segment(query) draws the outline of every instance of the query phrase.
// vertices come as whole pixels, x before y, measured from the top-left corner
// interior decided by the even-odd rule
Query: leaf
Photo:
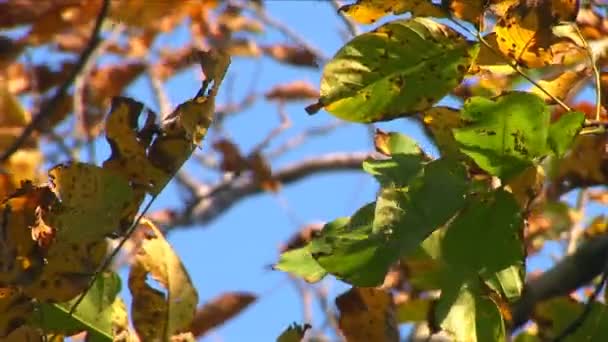
[[[403,187],[410,181],[412,177],[416,176],[423,166],[423,160],[422,155],[406,154],[397,154],[386,160],[375,160],[369,159],[363,162],[362,166],[363,170],[375,177],[382,186],[387,187]]]
[[[167,340],[174,334],[185,331],[189,328],[194,316],[198,299],[197,293],[193,286],[189,276],[178,257],[158,229],[148,219],[141,222],[147,225],[149,234],[143,242],[135,258],[129,277],[129,288],[133,297],[132,310],[133,322],[135,329],[142,340],[152,340],[156,339]],[[145,282],[148,274],[165,289],[165,293],[151,287]]]
[[[425,322],[429,316],[430,311],[432,306],[432,300],[427,298],[422,299],[409,299],[404,302],[397,305],[396,310],[397,319],[400,324],[404,323],[419,322]]]
[[[560,73],[549,79],[536,81],[540,87],[534,86],[531,90],[532,93],[537,95],[544,99],[547,104],[555,104],[556,102],[544,92],[541,89],[541,88],[555,97],[563,101],[568,98],[568,95],[578,92],[583,85],[588,81],[588,72],[585,68],[577,72],[569,70]]]
[[[36,222],[37,217],[36,213],[38,207],[48,206],[54,197],[47,187],[34,187],[31,182],[27,182],[9,197],[3,200],[0,209],[0,219],[2,230],[0,237],[1,252],[0,257],[0,265],[2,265],[2,272],[0,272],[0,283],[7,285],[18,285],[22,286],[32,284],[40,275],[44,266],[44,249],[32,238],[32,231],[29,227],[33,226]]]
[[[545,176],[544,169],[539,165],[534,165],[529,167],[508,181],[505,185],[505,190],[511,192],[522,210],[527,210],[532,202],[540,193],[544,186]]]
[[[497,305],[489,297],[482,293],[480,286],[476,281],[466,282],[443,290],[439,301],[436,308],[436,318],[441,327],[452,335],[457,342],[465,342],[506,341],[506,335],[504,323]]]
[[[127,180],[119,175],[94,165],[81,163],[72,163],[68,165],[57,165],[49,171],[51,189],[61,202],[51,207],[49,211],[43,214],[43,220],[57,231],[57,239],[64,243],[70,243],[74,242],[85,243],[96,241],[116,231],[122,226],[130,226],[133,217],[123,217],[123,211],[136,198]]]
[[[268,56],[279,62],[289,65],[307,67],[318,68],[317,57],[314,53],[305,48],[296,45],[280,44],[272,44],[274,45],[263,46],[262,51]]]
[[[496,190],[488,195],[470,198],[464,208],[456,218],[450,223],[442,243],[442,258],[447,264],[462,276],[474,277],[480,272],[487,274],[498,272],[508,267],[515,265],[522,267],[525,256],[521,239],[523,225],[523,221],[518,204],[510,193],[502,190]]]
[[[282,253],[277,264],[273,266],[273,269],[279,270],[290,273],[302,278],[306,281],[312,283],[317,282],[323,278],[328,273],[325,269],[319,265],[317,261],[312,256],[310,252],[310,245],[305,245],[307,246],[287,251]],[[347,220],[345,217],[341,220]]]
[[[604,134],[595,134],[591,135],[580,135],[576,137],[570,152],[559,163],[554,181],[558,184],[567,179],[574,179],[586,185],[601,184],[605,184],[608,178],[608,174],[604,165],[607,158],[608,152],[606,149],[606,143],[608,143],[608,135]]]
[[[448,107],[434,107],[423,113],[423,122],[427,131],[429,131],[433,138],[433,141],[444,157],[452,157],[460,155],[460,152],[454,136],[453,129],[461,127],[463,123],[461,121],[459,111]]]
[[[552,123],[549,129],[548,144],[555,155],[561,158],[568,150],[574,141],[574,140],[582,128],[585,120],[585,114],[580,112],[569,112],[562,115],[556,122]]]
[[[568,297],[558,297],[541,302],[536,306],[532,316],[533,319],[542,329],[539,334],[542,340],[548,340],[553,339],[575,320],[582,312],[585,304]],[[607,309],[605,304],[596,301],[591,304],[590,313],[577,329],[564,340],[569,341],[601,341],[608,338],[608,317],[605,313]]]
[[[67,335],[72,335],[84,331],[88,332],[87,339],[91,341],[113,341],[113,320],[116,310],[124,310],[116,296],[120,290],[120,279],[117,274],[111,272],[100,274],[72,315],[67,314],[75,303],[77,298],[71,301],[57,304],[45,303],[40,303],[40,312],[36,314],[37,318],[36,325],[48,332],[53,333],[59,333]]]
[[[426,0],[421,1],[417,0],[357,0],[354,4],[342,6],[338,10],[361,24],[371,24],[386,15],[398,15],[410,11],[413,17],[426,17],[430,16],[439,17],[445,17],[446,13],[439,7]]]
[[[300,342],[304,337],[306,331],[312,327],[308,324],[301,325],[293,323],[277,338],[277,342]]]
[[[249,293],[227,292],[213,299],[209,302],[198,308],[189,329],[195,337],[200,337],[206,334],[208,331],[221,325],[239,314],[257,299],[256,295]]]
[[[462,119],[466,122],[463,128],[454,129],[454,136],[459,145],[461,151],[470,157],[484,170],[502,179],[508,179],[530,166],[535,159],[546,153],[549,122],[549,110],[542,100],[535,95],[519,92],[513,92],[492,100],[481,97],[473,97],[465,102],[462,112]]]
[[[498,46],[502,53],[524,66],[531,68],[536,68],[554,64],[562,64],[567,61],[562,50],[566,50],[566,53],[577,53],[579,49],[573,42],[568,39],[558,37],[553,34],[552,27],[559,22],[561,16],[555,16],[551,4],[559,1],[539,1],[537,2],[520,2],[512,5],[502,17],[498,19],[495,29]]]
[[[290,101],[304,100],[317,99],[319,96],[319,92],[314,86],[309,83],[305,81],[293,81],[293,82],[277,85],[272,88],[264,95],[267,100]]]
[[[91,277],[97,270],[99,266],[105,258],[108,250],[108,244],[105,239],[101,239],[95,242],[82,243],[74,242],[68,243],[54,242],[45,254],[45,259],[46,263],[41,273],[35,282],[24,287],[24,291],[27,295],[44,302],[63,302],[71,300],[77,296],[88,287]]]
[[[483,26],[482,18],[488,2],[487,0],[448,0],[448,7],[451,13],[457,18],[468,21],[472,23],[476,24],[476,27]]]
[[[354,287],[336,298],[336,304],[340,312],[339,319],[339,324],[340,330],[348,342],[379,341],[399,341],[399,331],[395,315],[395,310],[391,294],[383,290],[371,288],[360,288]]]
[[[427,109],[446,95],[460,83],[478,51],[478,45],[469,43],[459,34],[446,26],[425,18],[417,18],[409,20],[398,20],[390,22],[370,32],[357,36],[345,45],[324,68],[320,89],[321,96],[318,103],[307,108],[308,113],[312,114],[322,107],[332,114],[344,120],[358,122],[371,122],[389,120]]]
[[[374,144],[377,151],[387,156],[400,154],[413,155],[419,155],[423,153],[417,142],[409,136],[394,132],[385,133],[379,129],[376,129],[374,137]]]
[[[32,300],[23,294],[18,288],[12,287],[0,287],[0,338],[7,336],[20,327],[25,325],[29,319],[33,311],[34,307]]]
[[[401,256],[413,252],[434,231],[454,216],[464,203],[464,195],[467,188],[466,172],[460,164],[443,160],[439,160],[430,163],[403,188],[391,188],[383,190],[375,206],[371,203],[360,209],[351,219],[348,225],[332,226],[321,231],[320,236],[311,242],[311,254],[323,268],[342,280],[358,286],[375,286],[381,284],[390,266]],[[436,201],[439,196],[443,201]]]
[[[103,168],[113,170],[123,175],[126,179],[134,184],[154,193],[159,192],[168,177],[166,173],[152,164],[148,159],[146,154],[147,144],[139,138],[143,130],[138,128],[138,122],[140,113],[143,107],[141,103],[125,97],[114,97],[112,101],[110,112],[106,120],[106,138],[111,148],[112,154],[103,164]],[[155,121],[154,114],[148,111],[148,116],[145,121]]]

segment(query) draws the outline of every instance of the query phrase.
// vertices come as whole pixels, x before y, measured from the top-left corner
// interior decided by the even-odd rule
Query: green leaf
[[[382,233],[372,233],[372,228],[374,209],[374,202],[361,208],[351,219],[348,225],[341,226],[334,223],[325,226],[318,237],[311,241],[311,254],[326,271],[347,282],[360,286],[373,286],[381,283],[389,267],[399,257],[399,249],[396,241],[390,239],[390,235]]]
[[[465,127],[454,129],[455,140],[459,143],[461,151],[473,159],[477,165],[486,171],[505,180],[517,174],[532,164],[535,159],[545,154],[547,150],[547,143],[550,114],[547,106],[542,99],[535,95],[521,92],[513,92],[497,98],[493,100],[481,97],[471,97],[464,105],[462,112],[462,118],[465,122]]]
[[[389,132],[388,135],[387,148],[391,155],[405,154],[408,155],[421,155],[422,151],[416,141],[410,137],[399,133],[393,132]]]
[[[273,268],[279,270],[290,273],[302,278],[306,281],[312,283],[317,282],[323,278],[327,273],[312,256],[310,252],[310,243],[304,247],[287,251],[281,254],[279,261]],[[333,222],[341,220],[346,220],[347,223],[349,219],[339,219]]]
[[[442,328],[452,334],[457,342],[476,342],[495,341],[497,342],[506,341],[506,336],[504,323],[498,307],[487,295],[483,294],[477,280],[475,280],[470,282],[465,282],[460,285],[452,286],[442,291],[441,297],[436,307],[436,319]]]
[[[310,114],[322,107],[341,119],[357,122],[370,122],[388,120],[427,109],[446,95],[459,84],[477,53],[480,46],[469,42],[457,32],[446,26],[426,18],[415,18],[407,20],[398,20],[392,21],[370,32],[359,35],[342,47],[330,62],[325,66],[320,88],[321,97],[318,103],[307,108]]]
[[[411,179],[413,177],[422,169],[423,163],[422,155],[400,154],[391,155],[391,158],[386,160],[367,160],[363,162],[362,167],[364,171],[374,176],[383,187],[401,187],[406,186]]]
[[[441,288],[443,276],[445,275],[444,264],[441,259],[441,244],[444,234],[444,229],[434,231],[427,239],[426,238],[416,250],[401,258],[400,265],[408,276],[408,282],[416,291],[436,290]]]
[[[566,329],[582,312],[585,304],[568,297],[559,297],[538,303],[534,310],[533,317],[542,330],[543,334],[550,340],[556,337]],[[604,341],[608,340],[608,315],[605,314],[608,310],[606,305],[599,302],[590,303],[592,309],[582,324],[570,335],[563,341]]]
[[[503,190],[498,190],[488,194],[471,198],[465,207],[449,226],[442,244],[443,260],[460,273],[474,277],[480,272],[489,275],[515,265],[523,268],[524,252],[522,242],[520,238],[522,234],[523,220],[521,216],[519,206],[511,194]]]
[[[303,338],[305,334],[306,330],[308,330],[311,326],[308,324],[301,325],[294,323],[285,330],[282,333],[277,339],[277,342],[300,342]]]
[[[467,189],[467,179],[464,167],[458,163],[445,160],[439,160],[428,163],[419,174],[411,178],[408,186],[400,188],[387,188],[382,191],[375,206],[371,204],[362,208],[351,219],[350,225],[329,229],[323,229],[320,236],[311,242],[311,253],[321,266],[340,279],[358,286],[375,286],[381,283],[390,266],[402,255],[412,253],[437,228],[444,224],[457,213],[464,203],[464,195]]]
[[[561,158],[567,151],[582,128],[585,120],[585,114],[580,112],[570,112],[561,116],[558,121],[552,124],[549,129],[549,146],[556,155]]]
[[[399,304],[396,308],[397,321],[400,323],[417,322],[422,322],[426,321],[429,316],[429,311],[431,310],[432,300],[428,298],[424,298],[422,299],[410,299],[404,302]]]
[[[512,303],[520,297],[524,287],[525,269],[522,262],[512,266],[510,266],[500,271],[492,273],[488,276],[484,277],[486,284],[496,292],[502,295],[508,302]]]
[[[112,325],[115,308],[113,304],[118,302],[116,297],[121,288],[120,279],[116,273],[110,273],[104,273],[99,276],[87,294],[71,316],[67,314],[78,298],[68,302],[56,304],[46,303],[40,303],[40,312],[36,315],[36,321],[33,323],[48,332],[60,333],[69,335],[85,330],[89,333],[87,341],[113,341]],[[117,308],[121,308],[120,304]]]

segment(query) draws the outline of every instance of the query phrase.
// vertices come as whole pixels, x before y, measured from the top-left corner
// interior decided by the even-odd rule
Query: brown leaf
[[[386,291],[373,288],[360,288],[354,287],[336,298],[336,304],[340,312],[339,325],[341,332],[348,342],[386,341],[384,342],[399,341],[399,331],[395,315],[395,310],[392,296]]]
[[[248,161],[249,168],[253,173],[254,177],[259,185],[263,190],[271,192],[275,192],[279,191],[281,187],[281,183],[273,178],[271,168],[267,160],[259,153],[255,153],[249,156]]]
[[[317,235],[318,232],[320,232],[324,225],[324,223],[312,223],[302,227],[298,232],[290,237],[285,244],[285,245],[280,248],[280,252],[283,253],[290,250],[295,249],[302,247],[312,240],[313,237]]]
[[[213,144],[214,149],[222,154],[222,160],[220,166],[221,170],[228,172],[233,172],[238,174],[248,168],[248,163],[246,159],[242,156],[239,149],[237,145],[226,139],[220,139]]]
[[[14,338],[17,336],[10,333],[20,334],[18,331],[24,326],[30,317],[34,307],[32,300],[24,295],[19,289],[11,287],[0,287],[0,338],[8,336],[10,334],[9,338]],[[13,341],[18,341],[18,339],[13,339]]]
[[[288,83],[280,84],[275,86],[268,91],[265,95],[267,100],[295,101],[296,100],[310,100],[308,99],[317,100],[319,97],[319,92],[314,86],[307,82],[298,80]]]
[[[221,325],[230,319],[236,316],[254,302],[257,298],[255,294],[240,292],[228,292],[222,294],[203,305],[198,308],[189,330],[197,337],[205,335],[208,331]]]
[[[317,58],[315,54],[308,50],[299,46],[283,44],[274,44],[276,45],[263,46],[262,49],[266,55],[282,63],[298,66],[302,66],[318,68],[319,67],[316,60]]]

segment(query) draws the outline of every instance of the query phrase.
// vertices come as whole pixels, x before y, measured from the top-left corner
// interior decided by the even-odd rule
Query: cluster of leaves
[[[316,283],[328,274],[355,286],[335,301],[341,313],[339,327],[347,341],[399,341],[398,322],[426,322],[433,333],[445,331],[458,341],[506,341],[514,324],[512,308],[522,295],[526,281],[525,258],[538,251],[543,240],[559,238],[557,222],[538,230],[539,218],[567,224],[560,196],[575,187],[606,184],[606,121],[601,96],[593,113],[583,106],[573,109],[567,104],[582,86],[595,81],[598,95],[606,89],[602,85],[605,46],[595,52],[591,46],[599,37],[596,30],[605,30],[587,20],[592,17],[600,18],[589,3],[579,9],[579,1],[443,1],[439,6],[429,1],[387,1],[361,0],[341,8],[342,13],[358,23],[370,24],[389,14],[411,13],[411,18],[391,20],[348,41],[324,67],[319,101],[306,109],[311,115],[322,108],[343,120],[368,123],[408,117],[421,122],[442,156],[435,160],[426,155],[413,140],[402,134],[376,131],[376,150],[385,157],[365,161],[363,169],[376,178],[381,187],[375,200],[348,217],[329,222],[302,246],[284,251],[275,267]],[[558,337],[583,309],[583,304],[565,296],[537,305],[533,319],[540,328],[520,333],[521,340],[532,341]],[[596,301],[586,323],[568,328],[571,339],[603,340],[608,336],[602,325],[605,305]],[[452,102],[463,102],[459,109],[436,104],[448,95]],[[535,87],[528,91],[521,90],[520,79],[531,81]],[[535,80],[525,73],[532,69],[541,77]],[[580,17],[580,28],[572,21]],[[405,294],[407,299],[399,301],[399,294]]]

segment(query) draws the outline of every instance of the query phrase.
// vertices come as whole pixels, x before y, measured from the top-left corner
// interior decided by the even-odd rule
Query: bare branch
[[[178,226],[186,226],[196,224],[205,224],[220,216],[242,199],[263,192],[254,178],[250,174],[246,173],[234,179],[219,183],[187,205],[186,209],[168,224],[167,230],[173,229]],[[372,153],[364,152],[353,152],[349,153],[331,153],[304,160],[287,166],[273,173],[273,179],[285,184],[292,183],[313,175],[328,172],[355,170],[360,170],[362,162],[373,155]]]
[[[348,124],[348,122],[340,120],[336,120],[326,125],[314,127],[309,128],[294,136],[278,147],[267,154],[267,158],[270,159],[276,158],[285,153],[303,144],[308,138],[316,136],[321,136],[329,133],[335,129],[341,126]]]
[[[101,41],[100,33],[103,22],[107,15],[109,8],[110,0],[103,0],[101,8],[96,20],[90,40],[72,70],[69,76],[63,84],[59,88],[50,100],[44,104],[38,113],[25,128],[19,137],[4,151],[0,157],[0,162],[6,162],[14,152],[16,152],[21,146],[31,135],[35,130],[40,129],[47,117],[51,115],[53,111],[58,105],[64,96],[66,96],[68,90],[91,56],[93,52]]]
[[[597,276],[603,272],[608,256],[608,236],[602,236],[581,245],[574,254],[566,257],[560,262],[537,278],[531,280],[526,284],[521,298],[512,306],[513,318],[513,329],[520,327],[526,323],[533,311],[535,304],[542,301],[559,296],[566,295],[584,285],[589,283]]]

